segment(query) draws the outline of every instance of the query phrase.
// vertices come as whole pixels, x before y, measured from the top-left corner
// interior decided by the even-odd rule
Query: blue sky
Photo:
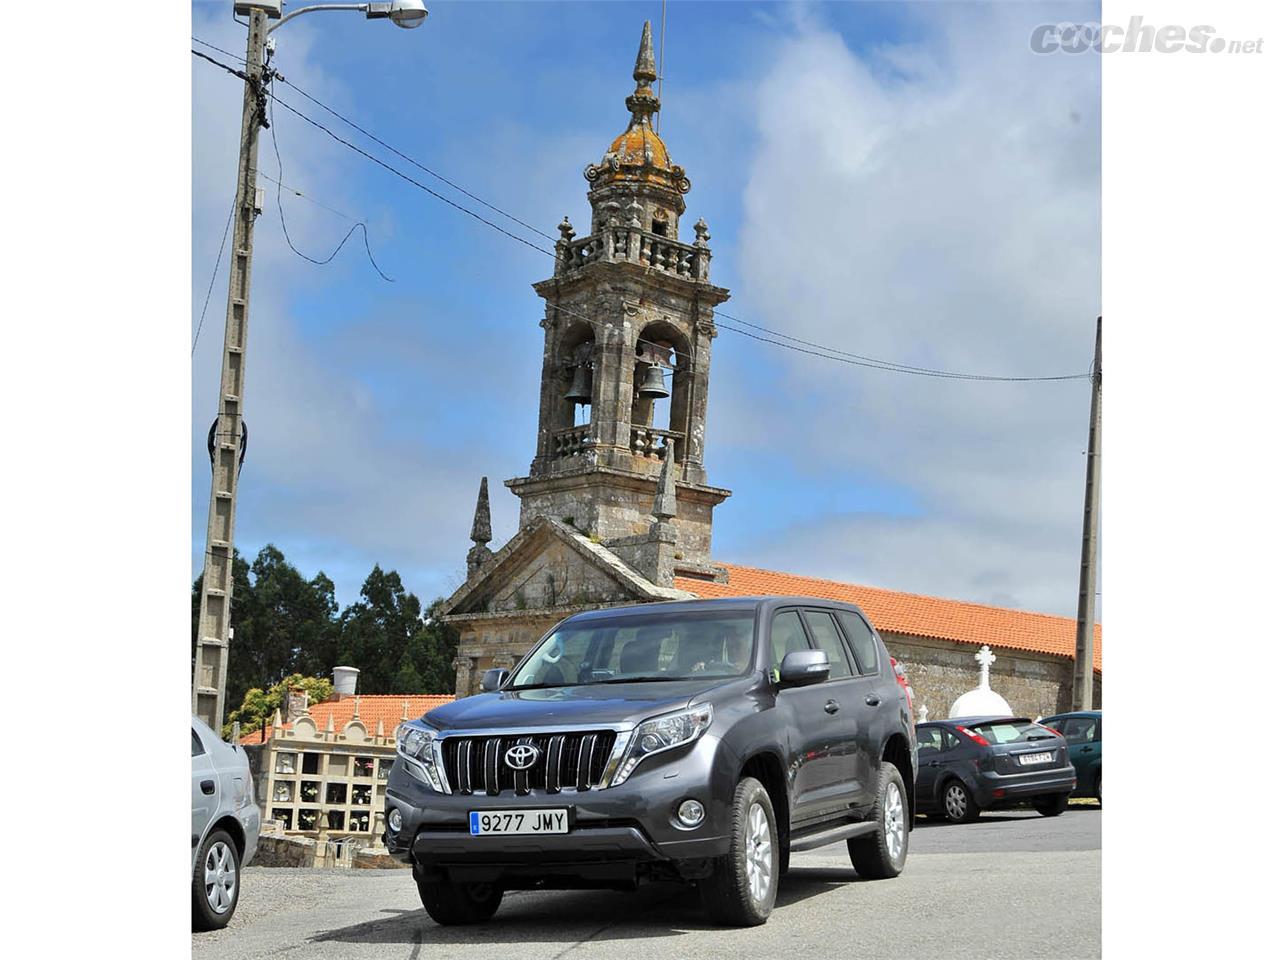
[[[733,291],[726,312],[793,335],[888,359],[974,372],[1043,375],[1085,370],[1099,306],[1099,68],[1096,56],[1032,56],[1026,42],[1035,23],[1097,18],[1095,5],[671,3],[668,8],[661,136],[693,182],[684,229],[701,216],[711,225],[712,280]],[[529,285],[550,275],[552,261],[427,196],[278,109],[275,127],[284,170],[283,208],[296,246],[322,260],[352,224],[325,206],[367,221],[374,258],[395,283],[382,281],[353,241],[326,267],[305,263],[285,246],[272,181],[257,231],[245,412],[252,439],[241,483],[236,542],[247,555],[273,541],[308,575],[323,568],[349,603],[373,563],[396,569],[424,600],[460,584],[478,477],[491,477],[496,548],[515,532],[517,503],[500,482],[526,473],[533,452],[541,349],[541,303]],[[1088,400],[1087,383],[975,384],[897,376],[803,356],[724,332],[715,342],[707,446],[709,481],[735,492],[716,514],[713,554],[722,560],[1071,615],[1074,611]],[[660,3],[453,3],[434,3],[426,26],[409,32],[347,12],[304,16],[280,29],[275,64],[287,78],[428,166],[549,234],[566,213],[581,231],[588,219],[582,171],[626,125],[631,70],[643,20],[660,18]],[[198,320],[233,190],[240,90],[237,80],[193,57],[192,332]],[[225,257],[192,362],[192,560],[199,572],[210,476],[203,438],[213,416],[226,287]],[[193,35],[240,54],[245,40],[224,2],[192,4]],[[488,218],[496,216],[362,140],[362,145]],[[279,98],[340,129],[286,86]],[[259,168],[278,177],[271,137],[264,135]]]

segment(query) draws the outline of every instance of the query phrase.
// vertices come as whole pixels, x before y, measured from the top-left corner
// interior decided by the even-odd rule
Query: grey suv
[[[489,670],[480,693],[443,706],[399,727],[397,755],[386,791],[386,846],[412,866],[425,910],[441,924],[473,923],[492,917],[506,889],[606,887],[632,890],[642,879],[696,883],[713,920],[734,925],[758,925],[768,918],[791,853],[845,840],[853,867],[865,878],[894,878],[905,865],[914,802],[915,736],[906,693],[897,680],[883,643],[856,606],[798,597],[757,597],[651,604],[583,613],[564,620],[539,641],[512,671]]]

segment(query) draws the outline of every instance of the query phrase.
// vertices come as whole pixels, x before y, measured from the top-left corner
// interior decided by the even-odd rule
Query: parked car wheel
[[[948,822],[955,823],[971,823],[977,820],[980,811],[967,787],[960,780],[952,780],[944,787],[942,802],[943,813]]]
[[[1042,816],[1051,817],[1058,816],[1066,810],[1069,804],[1069,794],[1055,794],[1033,799],[1032,806]]]
[[[418,881],[420,898],[426,911],[436,923],[443,925],[463,925],[487,921],[495,914],[502,900],[504,890],[490,883],[459,883],[428,881]]]
[[[905,865],[909,836],[908,809],[902,777],[894,764],[886,762],[881,767],[874,816],[878,827],[874,833],[846,841],[851,862],[858,874],[869,879],[885,879],[898,876]]]
[[[226,926],[234,914],[239,895],[240,855],[232,838],[224,829],[211,830],[200,849],[192,879],[193,929],[199,931],[220,929]]]
[[[743,779],[736,788],[732,807],[730,851],[715,861],[712,876],[699,884],[705,908],[714,922],[735,926],[753,926],[762,924],[768,919],[776,898],[780,869],[778,834],[774,811],[767,792],[758,780],[749,777]]]

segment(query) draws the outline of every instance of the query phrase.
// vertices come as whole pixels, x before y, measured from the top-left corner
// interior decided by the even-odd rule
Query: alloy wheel
[[[967,813],[967,798],[963,787],[957,783],[953,783],[947,789],[944,802],[947,814],[954,819],[962,819]]]
[[[767,814],[761,804],[754,802],[748,811],[746,837],[746,872],[752,899],[762,903],[766,898],[771,886],[773,869],[772,862],[772,842]]]
[[[205,862],[205,892],[210,908],[217,914],[227,913],[234,902],[237,879],[237,873],[234,855],[228,845],[222,841],[218,841],[209,848]]]
[[[890,858],[896,863],[901,855],[905,844],[905,828],[902,795],[896,783],[890,782],[886,789],[883,810],[885,840]]]

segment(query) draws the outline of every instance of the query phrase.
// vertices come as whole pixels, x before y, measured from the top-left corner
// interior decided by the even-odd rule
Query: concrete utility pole
[[[254,225],[261,208],[258,198],[257,167],[260,129],[267,127],[267,95],[264,56],[270,34],[287,22],[303,14],[327,11],[359,11],[368,19],[387,19],[400,28],[411,29],[421,26],[429,14],[422,0],[382,0],[360,3],[319,3],[283,13],[281,0],[234,0],[234,13],[249,17],[235,216],[217,418],[212,447],[212,477],[195,667],[192,682],[192,712],[220,733],[224,715],[233,587],[233,545],[239,463],[244,435],[243,399]]]
[[[257,169],[260,128],[264,125],[266,100],[262,77],[268,13],[257,6],[243,11],[237,3],[237,12],[247,12],[249,20],[234,227],[216,430],[214,435],[212,476],[191,710],[215,731],[221,731],[224,714],[233,585],[233,542],[240,448],[243,434],[243,399],[254,225],[259,209],[257,197]]]
[[[1092,377],[1092,396],[1087,459],[1075,659],[1073,677],[1072,710],[1088,710],[1093,708],[1093,677],[1096,583],[1096,566],[1098,519],[1097,500],[1100,488],[1100,467],[1102,356],[1101,317],[1098,316]]]

